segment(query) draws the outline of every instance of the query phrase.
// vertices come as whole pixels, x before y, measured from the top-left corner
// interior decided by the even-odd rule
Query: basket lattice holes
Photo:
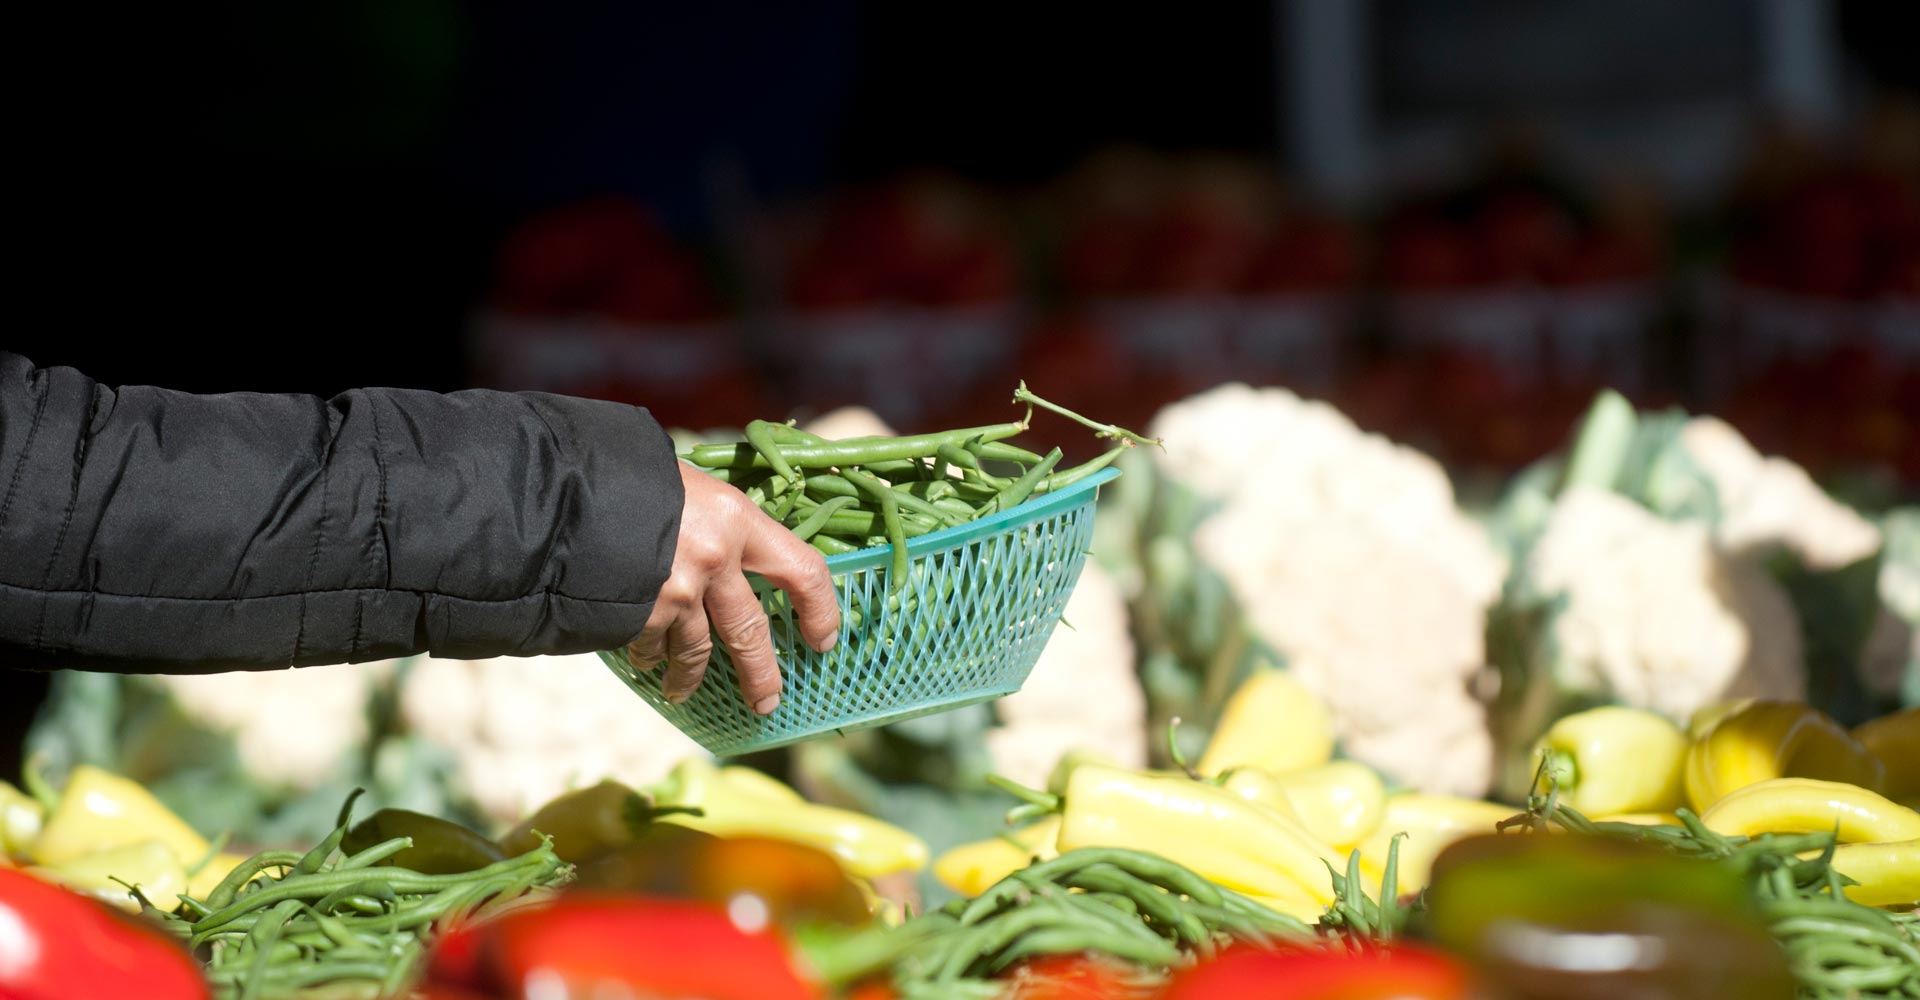
[[[784,594],[756,577],[754,584],[771,621],[773,642],[786,679],[781,704],[771,716],[759,717],[744,703],[730,656],[716,643],[705,680],[685,703],[673,705],[661,694],[662,669],[637,669],[620,649],[600,653],[610,669],[657,711],[713,754],[728,756],[784,745],[820,735],[892,722],[999,698],[1018,690],[1034,666],[1078,578],[1090,547],[1098,486],[1118,473],[1107,469],[1075,485],[981,520],[909,540],[909,583],[896,594],[892,589],[890,548],[883,546],[829,558],[843,615],[840,641],[824,655],[805,646]]]

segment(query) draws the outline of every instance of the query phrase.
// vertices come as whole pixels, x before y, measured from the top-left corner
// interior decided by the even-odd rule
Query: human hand
[[[667,663],[661,689],[670,702],[683,702],[700,684],[707,669],[715,633],[730,653],[745,700],[760,715],[770,714],[778,705],[783,683],[771,643],[769,619],[743,573],[753,571],[787,592],[802,636],[813,649],[824,653],[836,644],[840,618],[834,587],[821,554],[757,508],[746,495],[683,461],[678,463],[685,496],[676,548],[669,576],[641,635],[628,646],[628,658],[635,667],[649,669]]]

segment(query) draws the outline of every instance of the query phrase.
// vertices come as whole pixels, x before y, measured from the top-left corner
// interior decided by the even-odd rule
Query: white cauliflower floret
[[[610,778],[635,786],[658,782],[677,762],[705,752],[644,703],[591,654],[464,661],[428,658],[415,663],[405,676],[399,695],[401,718],[418,737],[452,750],[457,760],[456,782],[487,816],[505,826],[566,791]]]
[[[1230,503],[1249,502],[1280,517],[1311,517],[1338,510],[1385,537],[1427,552],[1475,599],[1489,605],[1498,595],[1506,574],[1505,562],[1487,540],[1484,530],[1458,510],[1450,480],[1441,465],[1420,451],[1362,431],[1330,404],[1302,399],[1285,390],[1228,384],[1171,405],[1155,416],[1150,433],[1165,442],[1155,455],[1169,475],[1204,495]]]
[[[1625,703],[1684,720],[1700,707],[1719,699],[1744,696],[1804,700],[1801,640],[1793,607],[1786,594],[1760,567],[1724,552],[1702,522],[1667,522],[1625,498],[1609,492],[1575,488],[1561,498],[1530,555],[1526,574],[1542,595],[1565,594],[1569,603],[1554,623],[1554,635],[1572,688],[1609,692]]]
[[[1721,509],[1716,533],[1723,548],[1740,555],[1782,545],[1815,571],[1838,569],[1874,555],[1883,546],[1880,529],[1852,509],[1828,496],[1799,465],[1781,458],[1761,456],[1733,427],[1715,417],[1701,417],[1690,420],[1680,432],[1679,443],[1712,483]]]
[[[1333,713],[1336,736],[1349,754],[1404,783],[1432,793],[1477,795],[1485,791],[1492,777],[1493,753],[1483,708],[1468,688],[1484,664],[1484,605],[1432,558],[1339,512],[1277,519],[1253,505],[1230,506],[1198,528],[1195,548],[1228,582],[1257,634],[1286,654],[1292,673],[1326,702]]]
[[[1055,629],[1023,689],[995,703],[1001,724],[986,733],[986,745],[997,772],[1024,785],[1043,786],[1059,758],[1072,749],[1095,751],[1126,767],[1146,766],[1146,700],[1134,667],[1134,647],[1128,625],[1124,596],[1110,576],[1089,559],[1064,610],[1064,621]]]
[[[231,736],[242,767],[253,780],[264,786],[302,792],[313,789],[341,771],[350,754],[358,750],[369,737],[368,708],[374,691],[391,673],[395,660],[312,668],[183,675],[157,675],[152,679],[168,690],[180,711],[196,725]]]
[[[1493,754],[1483,708],[1468,688],[1484,666],[1484,612],[1500,597],[1506,566],[1482,529],[1457,509],[1450,481],[1441,465],[1415,450],[1362,431],[1336,409],[1280,389],[1222,386],[1168,407],[1155,418],[1150,432],[1166,444],[1156,456],[1170,477],[1223,504],[1195,533],[1199,556],[1225,576],[1255,632],[1286,655],[1296,674],[1332,707],[1337,735],[1350,753],[1405,783],[1433,792],[1477,794],[1492,780]]]

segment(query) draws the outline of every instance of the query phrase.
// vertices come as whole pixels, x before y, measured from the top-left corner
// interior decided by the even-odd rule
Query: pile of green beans
[[[1730,837],[1709,829],[1691,810],[1676,810],[1680,825],[1647,826],[1593,821],[1547,796],[1537,796],[1526,818],[1537,827],[1553,826],[1577,833],[1631,840],[1655,845],[1685,856],[1734,866],[1748,877],[1770,930],[1787,954],[1789,965],[1800,984],[1799,995],[1810,1000],[1865,1000],[1872,997],[1920,1000],[1920,915],[1890,912],[1845,898],[1846,877],[1830,864],[1838,838],[1832,833]]]
[[[1138,964],[1144,981],[1233,940],[1311,942],[1316,932],[1300,920],[1272,911],[1173,862],[1153,854],[1118,848],[1079,848],[1014,872],[972,900],[956,900],[887,931],[879,946],[857,946],[870,960],[863,964],[833,963],[847,979],[879,967],[890,967],[894,988],[904,998],[993,997],[1005,986],[994,979],[1020,961],[1041,956],[1096,951]]]
[[[431,875],[380,863],[413,846],[410,837],[395,837],[348,855],[339,848],[348,830],[350,797],[337,829],[309,852],[266,851],[240,864],[202,900],[182,895],[177,910],[158,914],[200,957],[216,996],[224,1000],[265,1000],[323,990],[330,999],[375,998],[403,995],[435,934],[454,923],[495,913],[570,878],[571,870],[546,841],[532,851],[467,872]]]
[[[1013,508],[1030,498],[1069,487],[1109,465],[1128,447],[1155,441],[1121,428],[1088,419],[1033,395],[1022,383],[1014,399],[1027,404],[1028,412],[1019,421],[907,436],[826,440],[789,425],[759,420],[748,423],[739,442],[701,444],[678,456],[743,491],[765,512],[826,555],[837,555],[885,544],[892,544],[892,587],[904,588],[908,575],[907,540]],[[1034,406],[1054,411],[1093,429],[1097,436],[1118,442],[1112,449],[1074,468],[1057,470],[1062,452],[1056,447],[1042,456],[1009,441],[1028,430]]]

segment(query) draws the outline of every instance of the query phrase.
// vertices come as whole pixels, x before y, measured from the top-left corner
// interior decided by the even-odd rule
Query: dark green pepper
[[[577,864],[629,845],[647,833],[660,810],[655,808],[650,798],[619,782],[608,780],[556,797],[502,837],[502,846],[515,856],[538,845],[541,834],[552,838],[554,850],[562,860]]]
[[[341,848],[348,856],[397,837],[411,837],[412,845],[382,860],[378,864],[404,868],[426,874],[455,874],[478,870],[510,856],[501,845],[462,825],[437,817],[401,809],[382,809],[351,827],[342,842]]]
[[[1619,997],[1665,1000],[1710,996],[1791,1000],[1796,986],[1784,954],[1771,937],[1742,875],[1731,866],[1676,855],[1648,845],[1565,834],[1508,834],[1473,837],[1456,843],[1438,856],[1427,897],[1426,934],[1444,946],[1475,961],[1498,996],[1515,1000],[1578,1000]]]

